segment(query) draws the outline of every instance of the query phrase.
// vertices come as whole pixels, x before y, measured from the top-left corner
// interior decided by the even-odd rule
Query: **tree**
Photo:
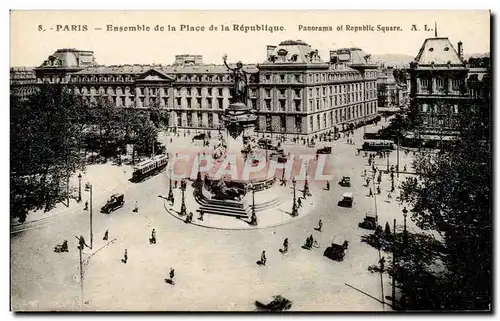
[[[491,299],[492,230],[491,209],[491,185],[492,161],[490,136],[491,132],[491,122],[484,112],[484,106],[468,104],[459,120],[460,137],[452,144],[452,148],[442,151],[434,156],[418,156],[413,165],[421,177],[407,179],[402,185],[401,200],[413,206],[412,218],[422,229],[438,230],[444,239],[445,251],[443,258],[445,273],[439,287],[434,289],[439,295],[441,309],[454,309],[480,310],[490,309]]]
[[[49,210],[58,202],[69,197],[67,186],[69,177],[82,163],[80,151],[82,136],[82,126],[84,122],[84,112],[85,104],[77,97],[71,94],[68,90],[52,85],[43,85],[38,92],[28,100],[20,100],[11,96],[11,112],[10,123],[11,127],[10,144],[11,169],[10,181],[11,185],[10,196],[11,201],[10,206],[12,216],[19,218],[23,223],[29,210],[40,209]]]

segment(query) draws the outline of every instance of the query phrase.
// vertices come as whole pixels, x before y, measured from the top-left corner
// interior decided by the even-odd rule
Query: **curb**
[[[249,226],[248,228],[241,228],[227,227],[229,228],[215,226],[203,225],[197,222],[186,223],[184,224],[189,224],[194,225],[200,227],[221,230],[240,230],[238,231],[247,230],[254,230],[270,228],[274,228],[278,226],[280,226],[293,222],[302,218],[306,217],[308,215],[299,215],[299,217],[295,219],[274,225],[267,226],[261,227],[258,226],[256,227]],[[164,199],[163,203],[165,211],[169,214],[175,218],[183,222],[185,222],[183,218],[175,214],[168,208],[167,207],[166,202],[168,202]]]

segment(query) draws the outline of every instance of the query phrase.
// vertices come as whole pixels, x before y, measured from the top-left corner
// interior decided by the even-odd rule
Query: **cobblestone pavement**
[[[375,249],[360,241],[360,237],[369,232],[357,227],[367,211],[373,211],[375,198],[368,196],[362,175],[368,160],[362,156],[355,156],[357,146],[347,144],[342,139],[333,143],[332,164],[334,171],[330,191],[323,190],[323,186],[311,184],[311,191],[318,202],[308,215],[283,225],[251,230],[222,230],[205,228],[186,223],[165,212],[164,199],[159,196],[168,194],[168,180],[164,173],[137,184],[129,185],[125,192],[125,206],[109,215],[97,213],[103,202],[94,203],[94,245],[92,250],[84,249],[84,256],[99,250],[91,259],[85,273],[84,292],[85,310],[244,311],[254,310],[254,300],[269,301],[273,295],[280,294],[293,301],[292,311],[376,311],[389,310],[390,306],[381,304],[382,296],[380,275],[367,272],[368,265],[378,264],[379,254]],[[12,303],[13,310],[80,310],[79,258],[75,235],[83,235],[89,244],[88,211],[67,216],[53,224],[11,235]],[[386,202],[384,195],[390,187],[389,175],[383,175],[381,195],[376,197],[380,223],[391,222],[395,217],[401,225],[401,207],[394,201]],[[343,262],[332,261],[321,254],[331,242],[340,243],[349,240],[349,249]],[[338,207],[337,202],[345,191],[353,192],[354,205],[351,209]],[[311,233],[321,246],[308,251],[300,248]],[[168,145],[171,151],[182,148],[189,148],[189,140],[181,138]],[[54,253],[53,248],[65,239],[69,241],[69,253]],[[352,177],[352,188],[341,187],[336,183],[343,175]],[[165,283],[171,267],[175,269],[175,285]],[[289,252],[283,255],[279,251],[285,238],[289,239]],[[256,265],[264,249],[267,255],[266,267]],[[105,230],[109,230],[109,239],[118,239],[108,246],[102,239]],[[383,276],[384,295],[390,294],[390,281]],[[152,228],[156,230],[157,244],[149,244]],[[297,154],[306,147],[284,146]],[[126,265],[121,261],[125,248],[129,252]],[[320,217],[323,222],[322,232],[315,231]],[[137,200],[139,207],[139,213],[132,212],[133,204]],[[360,128],[355,135],[357,140],[362,133]],[[415,228],[409,220],[408,228]]]

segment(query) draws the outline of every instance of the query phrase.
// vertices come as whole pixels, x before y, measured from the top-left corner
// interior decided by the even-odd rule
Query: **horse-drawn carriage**
[[[343,261],[344,258],[347,252],[348,246],[348,241],[344,241],[343,245],[333,243],[330,247],[326,248],[323,255],[333,260],[339,261]]]
[[[64,252],[68,252],[68,241],[64,239],[63,244],[57,245],[54,248],[54,252],[59,253]]]

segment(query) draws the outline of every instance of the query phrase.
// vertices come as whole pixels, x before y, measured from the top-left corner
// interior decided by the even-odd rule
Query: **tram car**
[[[131,180],[133,182],[141,182],[146,178],[154,175],[165,169],[168,163],[168,159],[167,155],[158,155],[150,159],[142,162],[135,166],[133,172]]]

